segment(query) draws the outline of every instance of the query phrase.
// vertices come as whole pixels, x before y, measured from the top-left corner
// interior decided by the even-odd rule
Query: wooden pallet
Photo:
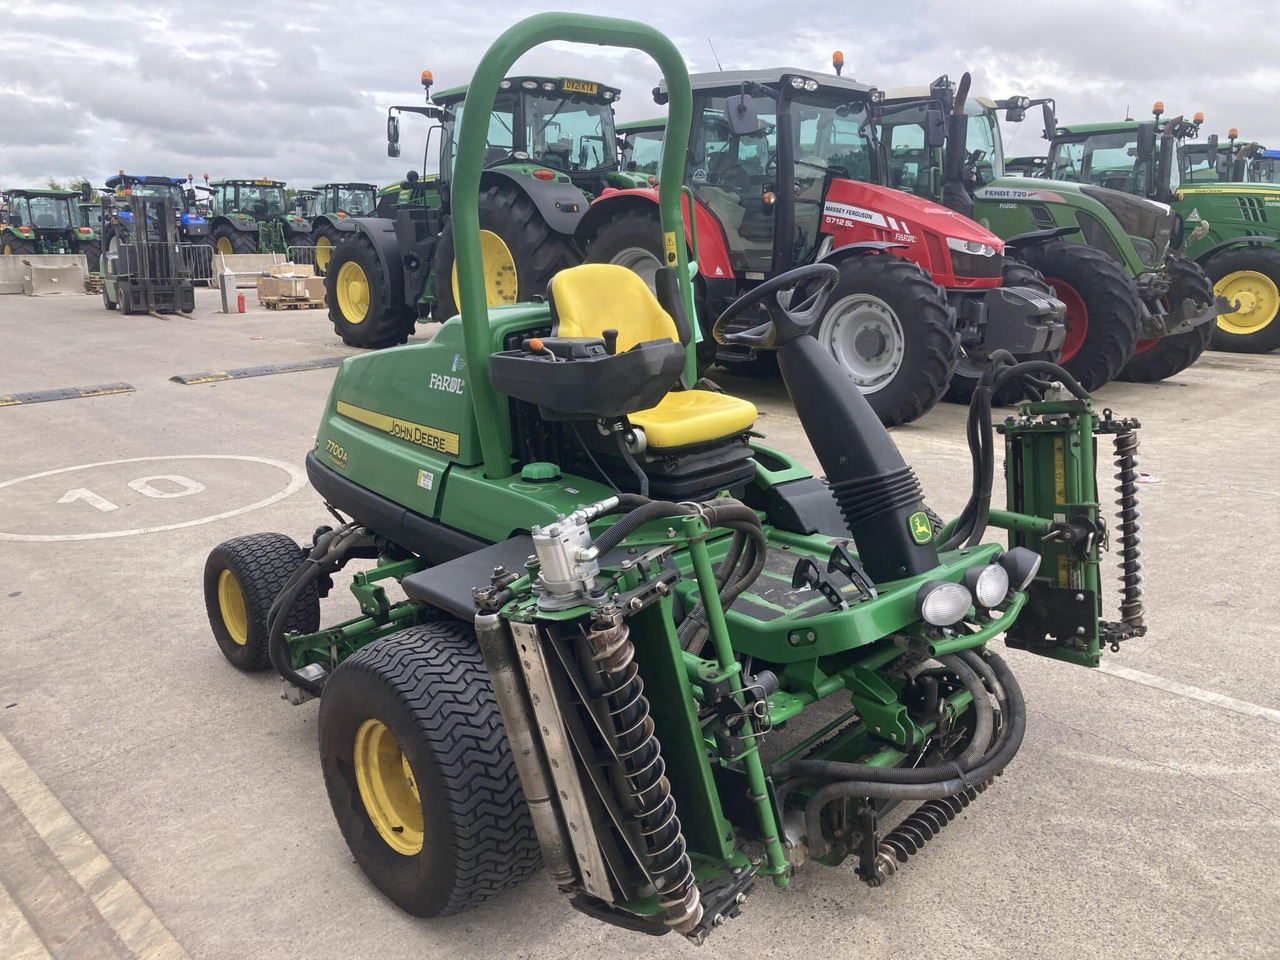
[[[325,305],[324,300],[312,300],[305,298],[268,297],[260,299],[260,304],[266,308],[276,310],[299,309],[318,309]]]
[[[85,291],[89,294],[101,294],[103,290],[103,282],[101,276],[96,276],[90,275],[85,277]]]

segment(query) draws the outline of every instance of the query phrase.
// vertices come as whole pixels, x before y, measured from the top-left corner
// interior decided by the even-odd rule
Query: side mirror
[[[188,204],[194,205],[198,199],[194,189],[188,189],[183,193]]]
[[[1219,139],[1216,133],[1209,136],[1207,142],[1208,149],[1207,154],[1208,165],[1212,168],[1216,166],[1218,155],[1218,149]]]
[[[92,202],[92,189],[88,181],[82,181],[80,185],[80,194],[82,201],[87,203]]]
[[[387,157],[398,158],[401,154],[399,143],[399,118],[393,115],[389,115],[387,121]]]
[[[924,145],[929,150],[942,148],[946,142],[947,127],[945,117],[942,110],[936,107],[930,107],[925,110],[923,129]]]
[[[745,93],[727,98],[724,113],[731,135],[740,137],[756,134],[759,130],[759,121],[753,98]]]
[[[1047,102],[1042,105],[1042,113],[1044,128],[1044,139],[1051,141],[1056,135],[1057,128],[1055,106],[1052,102]]]
[[[1136,149],[1136,156],[1139,161],[1148,162],[1152,159],[1155,153],[1156,132],[1154,124],[1148,123],[1139,124]]]

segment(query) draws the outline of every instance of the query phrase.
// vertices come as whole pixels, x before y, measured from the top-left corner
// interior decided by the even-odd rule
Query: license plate
[[[599,90],[599,83],[568,79],[562,80],[562,88],[563,92],[580,93],[594,95],[598,94]]]

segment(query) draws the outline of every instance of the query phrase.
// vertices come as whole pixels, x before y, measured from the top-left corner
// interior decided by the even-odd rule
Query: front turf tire
[[[1139,340],[1133,357],[1120,373],[1119,380],[1149,383],[1167,379],[1194,364],[1208,347],[1214,332],[1215,321],[1209,321],[1182,333],[1160,338]],[[1190,300],[1206,310],[1215,301],[1212,286],[1202,267],[1189,259],[1178,257],[1169,260],[1169,305],[1179,306],[1186,300]]]
[[[1243,308],[1239,312],[1218,317],[1213,331],[1211,349],[1228,352],[1267,353],[1280,347],[1280,251],[1271,246],[1245,246],[1230,249],[1209,260],[1205,269],[1217,295],[1241,302]]]
[[[549,228],[530,197],[506,184],[484,187],[479,194],[479,223],[483,239],[486,232],[497,238],[509,256],[511,261],[506,264],[486,261],[485,266],[488,305],[530,301],[534,295],[546,297],[548,284],[553,274],[575,263],[567,238]],[[460,312],[454,289],[455,252],[451,218],[441,233],[433,264],[435,304],[432,318],[442,323]],[[514,268],[514,284],[510,274]]]
[[[1029,246],[1020,252],[1022,261],[1041,272],[1055,295],[1067,305],[1067,333],[1059,363],[1088,391],[1097,390],[1117,377],[1133,356],[1141,331],[1143,307],[1136,285],[1117,261],[1107,254],[1078,242],[1054,241]]]
[[[357,863],[375,886],[406,912],[423,917],[451,914],[483,902],[532,874],[540,864],[540,853],[491,684],[471,625],[457,621],[440,621],[406,629],[369,644],[340,664],[325,686],[319,712],[320,757],[326,786],[337,823]]]
[[[286,535],[278,533],[260,533],[230,540],[216,546],[207,559],[204,572],[204,592],[207,613],[217,644],[229,662],[248,673],[269,667],[267,614],[286,582],[304,561],[304,549]],[[319,629],[320,617],[318,587],[313,583],[298,599],[285,624],[286,632],[312,633]]]
[[[943,397],[954,373],[960,350],[954,315],[943,292],[919,265],[886,253],[847,256],[836,264],[841,272],[823,315],[814,328],[817,339],[850,376],[885,426],[895,426],[913,421],[931,410]]]
[[[404,303],[403,290],[393,289],[371,241],[363,236],[358,236],[334,248],[325,277],[325,298],[333,328],[346,345],[370,349],[381,349],[404,343],[413,331],[416,320],[414,312]]]

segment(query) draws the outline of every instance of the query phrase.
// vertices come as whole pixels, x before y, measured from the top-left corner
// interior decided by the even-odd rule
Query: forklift
[[[179,235],[178,216],[180,212],[169,195],[155,196],[132,195],[129,202],[129,220],[124,219],[112,193],[103,192],[102,217],[105,242],[102,262],[103,300],[105,308],[129,314],[144,313],[164,320],[164,314],[176,314],[190,318],[194,309],[194,290],[188,258],[184,257]]]

